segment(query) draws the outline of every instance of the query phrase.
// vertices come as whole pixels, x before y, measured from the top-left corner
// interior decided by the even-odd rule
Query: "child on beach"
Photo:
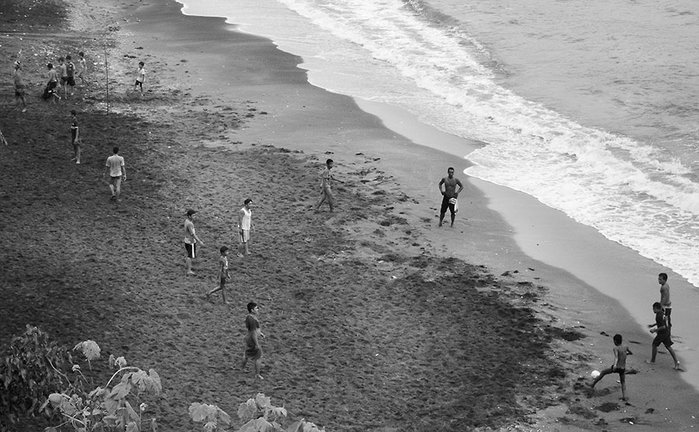
[[[329,211],[332,212],[335,204],[335,200],[332,191],[332,182],[334,179],[332,175],[331,170],[334,165],[334,161],[331,159],[326,159],[326,166],[325,170],[321,174],[321,197],[319,201],[316,206],[316,211],[319,211],[323,203],[327,203],[329,207]]]
[[[56,88],[58,84],[58,76],[56,71],[52,63],[47,63],[48,75],[48,81],[43,93],[42,98],[45,100],[51,99],[55,104],[56,98],[60,100],[60,96],[56,92]]]
[[[221,290],[221,293],[224,304],[229,304],[225,296],[225,285],[228,280],[230,280],[229,266],[227,257],[228,251],[228,247],[223,245],[220,249],[219,268],[218,274],[220,283],[218,287],[210,291],[206,295],[207,299],[213,294]]]
[[[74,153],[74,157],[70,160],[75,160],[76,164],[80,164],[81,152],[81,141],[79,135],[79,129],[77,121],[77,114],[75,110],[71,110],[71,142],[73,147]]]
[[[260,375],[262,350],[259,341],[260,337],[264,338],[266,336],[261,332],[258,318],[259,308],[255,302],[251,302],[247,304],[248,315],[245,321],[247,332],[248,332],[244,339],[245,349],[241,367],[244,371],[248,360],[254,361],[255,369],[255,377],[261,380],[264,378]]]
[[[22,105],[22,112],[26,112],[26,104],[25,95],[26,89],[22,75],[21,70],[21,65],[20,61],[15,61],[14,66],[13,77],[15,92],[15,98],[17,106]]]
[[[594,388],[597,383],[605,376],[612,373],[618,373],[621,385],[622,395],[622,400],[627,401],[625,379],[626,356],[632,354],[628,347],[622,344],[622,336],[619,334],[615,334],[613,338],[614,344],[613,352],[614,358],[614,362],[612,366],[601,371],[599,376],[595,378],[591,384],[591,388]]]
[[[659,273],[658,278],[658,282],[660,285],[660,303],[667,321],[667,326],[670,331],[672,326],[671,320],[672,304],[670,298],[670,287],[668,283],[668,277],[667,273]]]
[[[646,363],[655,364],[658,346],[662,343],[670,354],[674,362],[674,370],[680,370],[680,364],[672,347],[673,343],[671,339],[670,330],[667,324],[662,306],[660,302],[655,302],[652,306],[655,317],[655,323],[648,325],[650,332],[656,334],[652,344],[652,354],[651,359]]]
[[[84,52],[80,51],[78,54],[79,58],[77,59],[78,63],[76,77],[80,78],[81,82],[81,84],[85,85],[85,78],[87,66],[86,60],[84,56]]]
[[[250,234],[252,229],[251,210],[252,199],[248,198],[244,200],[244,206],[238,211],[238,225],[241,248],[238,254],[239,257],[250,254],[249,249]]]
[[[134,85],[134,90],[139,90],[142,97],[143,93],[143,84],[145,80],[145,76],[144,63],[145,62],[141,61],[137,64],[139,65],[138,69],[136,73],[136,79]]]
[[[71,90],[70,95],[73,96],[73,89],[75,85],[75,65],[72,61],[71,55],[66,56],[65,72],[64,95],[66,97],[68,96],[67,91],[67,87],[70,86]]]

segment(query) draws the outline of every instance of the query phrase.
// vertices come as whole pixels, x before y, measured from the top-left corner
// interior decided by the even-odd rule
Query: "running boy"
[[[673,343],[671,339],[670,330],[667,324],[662,306],[659,302],[655,302],[652,307],[655,314],[655,323],[649,324],[650,332],[656,334],[652,344],[652,354],[651,359],[648,363],[653,364],[655,363],[658,346],[662,343],[673,358],[674,364],[674,369],[679,370],[680,368],[680,364],[672,347]]]
[[[245,345],[244,355],[241,367],[244,370],[248,360],[254,361],[255,367],[255,377],[261,380],[264,378],[260,375],[262,350],[259,341],[260,337],[264,338],[266,336],[261,332],[258,317],[259,307],[254,301],[247,304],[248,315],[245,322],[248,333],[244,339]]]
[[[626,345],[622,345],[622,336],[619,334],[615,334],[613,338],[614,344],[613,352],[614,358],[614,362],[612,366],[600,372],[600,375],[591,383],[591,387],[594,389],[595,385],[605,376],[612,373],[618,373],[621,385],[622,393],[622,400],[626,401],[625,368],[627,355],[633,355]]]
[[[207,299],[214,293],[221,291],[221,293],[224,304],[229,304],[225,296],[225,285],[228,280],[230,280],[229,266],[227,257],[228,251],[228,247],[223,245],[220,249],[219,270],[218,274],[220,282],[219,287],[214,289],[210,291],[206,294]]]

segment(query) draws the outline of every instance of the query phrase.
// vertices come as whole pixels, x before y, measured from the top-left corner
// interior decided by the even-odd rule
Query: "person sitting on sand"
[[[453,227],[456,212],[455,207],[455,201],[458,197],[458,194],[463,190],[463,186],[459,179],[454,177],[454,167],[448,167],[448,176],[441,179],[438,186],[443,197],[440,210],[439,227],[443,226],[443,221],[447,208],[450,210],[451,218],[451,226]],[[459,186],[459,191],[455,190],[457,185]]]
[[[261,331],[258,318],[259,308],[255,302],[251,302],[247,304],[248,315],[245,321],[246,328],[248,332],[244,340],[245,344],[245,349],[241,367],[244,371],[248,360],[254,361],[255,369],[255,377],[261,380],[264,378],[260,375],[262,351],[259,341],[259,337],[264,338],[265,336]]]
[[[25,99],[26,87],[22,76],[21,65],[20,61],[15,61],[14,65],[13,76],[15,94],[15,98],[17,106],[21,104],[22,108],[22,112],[26,112],[26,101]]]
[[[121,185],[122,181],[126,181],[125,165],[124,158],[118,154],[119,150],[119,147],[113,147],[113,155],[107,158],[106,165],[106,170],[105,174],[109,172],[110,178],[109,188],[112,194],[110,200],[113,201],[120,201]]]
[[[608,368],[601,371],[599,376],[596,377],[591,384],[591,388],[594,388],[597,383],[605,376],[612,373],[618,373],[622,392],[622,400],[627,401],[625,379],[626,359],[627,355],[633,355],[626,345],[622,345],[622,336],[619,334],[615,334],[613,338],[614,344],[613,352],[614,358],[614,362],[611,367]]]
[[[661,304],[659,302],[655,302],[652,306],[655,317],[655,323],[649,324],[650,332],[656,334],[652,344],[652,354],[651,359],[646,363],[655,364],[658,346],[662,343],[670,354],[674,362],[674,369],[679,370],[680,368],[680,364],[672,347],[673,343],[671,339],[670,330],[667,324]]]
[[[185,232],[185,236],[184,240],[185,244],[185,249],[187,254],[186,259],[186,275],[192,275],[196,274],[192,270],[192,260],[196,258],[197,254],[197,250],[199,245],[203,246],[204,244],[197,235],[195,229],[193,220],[197,211],[190,209],[186,213],[186,219],[184,223]]]
[[[332,191],[332,182],[334,179],[332,175],[331,170],[334,165],[334,161],[331,159],[326,159],[326,167],[320,176],[321,180],[321,197],[319,201],[316,206],[316,211],[319,211],[322,204],[327,202],[330,212],[332,212],[335,204],[335,200]]]
[[[249,198],[244,200],[244,206],[238,211],[238,223],[239,237],[241,245],[241,249],[238,256],[249,255],[249,247],[250,235],[252,227],[251,210],[252,199]]]
[[[218,275],[220,283],[218,287],[213,289],[206,294],[207,299],[213,294],[221,290],[221,293],[224,304],[229,304],[226,299],[225,292],[225,285],[228,280],[230,280],[229,265],[227,256],[228,250],[228,246],[223,246],[220,248],[219,269]]]

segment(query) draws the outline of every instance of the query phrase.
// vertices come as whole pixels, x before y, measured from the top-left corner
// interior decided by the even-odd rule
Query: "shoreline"
[[[385,127],[384,119],[412,124],[413,119],[397,110],[384,106],[391,114],[382,111],[381,107],[374,111],[361,111],[364,118],[359,136],[350,141],[344,135],[352,126],[345,121],[336,129],[326,123],[323,111],[329,107],[309,107],[297,101],[303,94],[296,88],[293,99],[285,99],[285,94],[268,93],[264,84],[257,86],[260,80],[255,78],[252,86],[237,82],[233,90],[228,82],[225,88],[237,97],[252,98],[262,107],[266,104],[284,108],[279,116],[269,108],[270,116],[256,117],[244,128],[231,133],[236,141],[266,144],[303,151],[309,154],[328,152],[350,158],[359,153],[379,155],[383,171],[388,173],[418,201],[427,203],[428,210],[405,208],[404,213],[413,212],[415,220],[429,217],[439,204],[430,191],[436,188],[440,168],[452,164],[463,169],[469,164],[462,158],[424,145],[420,140],[439,131],[424,125],[428,132],[395,131]],[[553,314],[563,324],[582,329],[591,338],[586,346],[577,347],[605,362],[609,349],[598,335],[623,331],[627,339],[650,349],[651,337],[641,325],[626,312],[619,312],[620,302],[591,282],[548,263],[537,260],[520,249],[525,242],[517,241],[511,217],[506,220],[502,214],[513,208],[501,202],[522,193],[467,177],[465,192],[469,199],[466,209],[479,199],[484,202],[499,194],[500,212],[478,206],[474,220],[490,226],[486,233],[481,233],[465,247],[455,237],[423,230],[429,244],[442,256],[454,256],[474,263],[473,256],[481,258],[475,263],[486,264],[496,275],[501,271],[519,270],[521,276],[529,268],[536,268],[536,274],[527,274],[533,281],[550,287]],[[279,50],[270,39],[236,31],[234,25],[224,24],[228,31],[232,30],[247,37],[263,39],[280,55],[287,57],[295,67],[275,65],[272,71],[265,71],[265,79],[281,80],[282,87],[287,86],[289,73],[294,77],[291,82],[298,85],[299,73],[304,77],[303,88],[315,96],[319,93],[330,93],[322,97],[333,99],[332,110],[351,111],[376,103],[360,102],[348,96],[331,93],[309,83],[306,71],[298,68],[301,57]],[[668,398],[676,405],[684,407],[675,414],[693,424],[693,407],[683,402],[699,399],[696,388],[685,382],[670,378],[677,373],[658,366],[655,372],[641,363],[648,353],[638,352],[632,363],[647,376],[647,389],[641,391],[645,397],[651,398],[650,389],[666,388],[677,392]],[[339,139],[330,143],[306,140],[304,123],[328,130],[319,134],[322,139],[337,132]],[[529,197],[524,197],[536,211],[550,216],[558,212]],[[464,224],[468,227],[463,232],[476,225],[471,218],[464,222],[464,210],[457,217],[457,226]],[[429,161],[430,171],[410,165],[412,160]],[[597,239],[596,246],[608,247],[612,242],[605,238]],[[491,245],[489,252],[479,251],[478,243]],[[619,272],[607,270],[604,275],[611,278]],[[565,224],[583,226],[565,217]],[[213,82],[225,82],[224,76],[219,75]],[[586,294],[582,300],[576,296],[582,289]],[[626,250],[626,254],[636,255],[634,251]],[[647,296],[654,299],[655,291]],[[592,307],[578,308],[589,303]],[[218,20],[225,18],[202,17]]]
[[[649,270],[648,260],[637,253],[599,235],[588,241],[582,249],[587,254],[583,273],[576,264],[576,256],[563,256],[568,238],[562,240],[554,238],[562,231],[575,227],[580,239],[589,239],[589,231],[593,230],[519,192],[468,177],[468,183],[481,192],[474,195],[486,201],[496,200],[498,222],[495,231],[479,236],[466,247],[456,239],[437,234],[430,239],[444,256],[455,256],[472,262],[475,255],[496,274],[520,266],[527,268],[532,265],[546,277],[532,276],[550,288],[559,284],[567,288],[561,292],[551,291],[562,321],[578,326],[584,321],[588,336],[594,340],[587,349],[603,360],[608,352],[598,334],[623,331],[627,338],[650,349],[651,337],[642,324],[652,314],[644,312],[656,296],[654,284],[655,270]],[[416,219],[428,217],[438,204],[432,193],[441,174],[439,168],[452,164],[464,170],[469,163],[455,152],[465,140],[441,132],[427,125],[416,126],[414,117],[398,109],[373,102],[358,100],[345,95],[338,95],[338,99],[351,99],[360,110],[378,118],[382,127],[387,126],[394,136],[378,145],[367,143],[368,137],[363,136],[346,149],[347,141],[323,145],[316,142],[289,145],[299,131],[291,129],[285,122],[275,124],[270,117],[254,119],[251,126],[234,134],[240,141],[258,141],[308,152],[323,150],[350,157],[356,152],[379,155],[385,172],[389,172],[421,202],[429,203],[430,210],[416,211]],[[547,237],[542,235],[550,226],[533,226],[525,220],[517,219],[518,210],[506,201],[515,199],[528,209],[529,214],[542,215],[557,227]],[[622,260],[635,269],[638,276],[623,282],[623,291],[605,289],[609,280],[616,280],[619,272],[612,260]],[[629,295],[629,290],[644,283],[651,288],[646,293],[648,300],[637,303],[639,307],[627,312],[628,304],[621,305],[618,298],[642,298],[637,295]],[[683,388],[673,400],[677,402],[697,396],[697,387],[686,382],[669,385]],[[668,272],[674,282],[672,299],[685,300],[678,291],[685,290],[688,283],[683,283],[675,273]],[[660,372],[661,378],[649,377],[650,388],[672,380],[671,376],[676,374],[671,369]],[[554,243],[554,253],[549,249],[543,254],[536,254],[533,246],[542,239]],[[410,160],[430,161],[430,173],[411,167]],[[436,134],[445,141],[444,149],[435,149],[426,142]],[[479,252],[477,244],[492,244],[493,240],[500,244],[488,253]],[[489,203],[479,221],[493,221],[492,207]],[[643,359],[650,356],[647,352],[639,352],[633,362],[643,369]],[[302,58],[277,49],[280,53],[296,59],[297,68],[303,62]],[[607,264],[603,271],[589,272],[594,278],[585,273],[591,268]],[[304,113],[307,107],[301,105],[299,111],[314,119],[314,113]],[[468,205],[457,217],[457,225],[466,212]],[[587,294],[584,299],[576,298],[581,289]],[[264,133],[270,129],[279,131],[273,136]],[[404,136],[409,143],[401,142],[396,136]],[[599,248],[610,253],[611,257],[599,253]],[[643,278],[641,269],[648,271],[648,278]],[[470,196],[472,189],[467,186],[465,193]],[[691,323],[690,317],[682,315],[683,319]],[[475,148],[479,143],[467,143]],[[307,80],[308,85],[317,88]],[[513,266],[508,261],[519,264]]]
[[[503,215],[491,208],[493,198],[476,179],[465,178],[464,204],[454,229],[435,229],[436,184],[448,165],[465,166],[464,159],[420,145],[420,140],[436,135],[400,112],[376,115],[359,101],[310,85],[297,57],[278,50],[270,40],[247,34],[236,34],[221,19],[184,16],[175,1],[156,0],[149,3],[135,2],[123,7],[125,25],[114,35],[118,40],[114,78],[119,86],[129,82],[131,58],[144,56],[150,73],[145,100],[116,99],[114,111],[135,127],[127,136],[149,164],[126,152],[131,169],[128,187],[136,205],[101,214],[90,206],[96,192],[77,198],[82,212],[98,212],[97,222],[110,226],[117,222],[137,234],[125,244],[138,252],[135,266],[128,254],[90,251],[70,266],[85,262],[88,272],[107,275],[97,282],[82,272],[75,281],[52,275],[51,282],[77,290],[70,300],[96,310],[83,294],[85,287],[95,287],[97,299],[127,301],[134,316],[149,316],[148,329],[131,326],[123,309],[121,319],[99,316],[119,323],[101,335],[118,350],[132,351],[137,360],[152,359],[163,377],[169,377],[167,409],[179,413],[165,428],[185,430],[180,404],[194,398],[223,403],[230,413],[236,399],[258,391],[284,394],[294,411],[311,419],[323,418],[329,431],[335,423],[348,430],[387,431],[414,412],[396,410],[386,423],[343,423],[355,417],[345,403],[319,405],[312,393],[340,389],[365,400],[391,390],[420,399],[417,405],[398,405],[412,410],[427,403],[447,421],[466,415],[485,415],[476,408],[479,398],[453,407],[423,395],[423,384],[394,366],[426,361],[418,352],[395,347],[381,335],[384,329],[396,336],[423,331],[415,322],[444,318],[437,310],[445,307],[458,320],[470,318],[466,310],[495,317],[502,307],[488,299],[500,297],[539,316],[545,336],[553,335],[550,355],[564,366],[563,386],[546,389],[559,403],[529,416],[531,423],[506,426],[501,430],[589,430],[603,425],[609,430],[685,430],[694,427],[698,394],[664,367],[665,357],[653,373],[646,369],[628,379],[631,404],[599,410],[615,403],[619,388],[608,378],[593,397],[585,397],[584,387],[590,368],[600,368],[610,359],[609,333],[622,332],[634,351],[633,367],[642,362],[651,339],[626,313],[619,313],[619,303],[569,273],[538,261],[521,251],[515,231]],[[211,283],[205,275],[192,282],[180,279],[180,264],[169,257],[179,249],[179,227],[183,205],[206,209],[200,227],[218,243],[229,242],[227,222],[241,196],[260,196],[256,217],[263,228],[255,234],[261,253],[239,266],[244,283],[234,295],[237,304],[255,295],[266,303],[271,351],[268,370],[277,381],[250,384],[222,366],[230,354],[217,352],[205,340],[222,341],[230,338],[230,326],[200,330],[232,315],[237,336],[239,314],[202,301],[198,292]],[[305,209],[316,197],[302,188],[315,183],[314,172],[327,153],[336,159],[339,174],[349,185],[338,187],[339,213],[310,215]],[[501,361],[496,351],[471,356],[473,323],[440,322],[449,338],[451,362],[454,338],[468,343],[458,349],[451,366],[469,365],[454,382],[470,387],[485,361]],[[314,370],[319,345],[342,351],[332,325],[350,334],[366,332],[372,337],[349,342],[358,360],[323,358]],[[39,307],[61,308],[45,296],[41,279],[33,275],[22,281],[18,299],[39,299]],[[485,382],[487,398],[495,386],[502,397],[532,378],[527,374],[508,384]],[[77,317],[65,323],[69,336],[98,332]],[[333,304],[357,278],[366,283],[346,304]],[[286,322],[312,324],[327,317],[331,325],[321,322],[309,339]],[[130,274],[111,276],[111,268],[127,264],[144,281],[134,281]],[[362,327],[366,309],[384,325],[380,330]],[[444,391],[440,367],[426,385],[429,390]],[[291,260],[291,265],[258,278],[259,269]],[[75,198],[66,190],[57,203],[67,214]],[[418,127],[400,134],[385,126],[392,121]],[[319,270],[327,280],[315,281],[296,268]],[[537,335],[519,335],[516,354],[527,353],[525,341]],[[276,218],[275,200],[292,212],[286,219]],[[55,228],[51,225],[37,244],[50,246]],[[148,171],[160,158],[174,165],[155,173]],[[83,169],[102,168],[90,150]],[[100,7],[91,2],[75,6],[91,14]],[[139,304],[133,296],[158,299],[158,305]],[[448,267],[469,267],[456,281]],[[90,175],[82,174],[75,188],[89,187]],[[156,232],[143,246],[143,224]],[[530,321],[502,320],[526,331]],[[149,200],[163,195],[165,208],[154,208]],[[514,369],[535,358],[525,356],[507,366]],[[216,255],[208,252],[200,266],[211,267]],[[346,368],[351,374],[337,382],[329,378]],[[40,160],[54,158],[53,149],[41,149]],[[111,122],[102,138],[113,140],[115,127]],[[87,124],[87,135],[97,132],[99,121]],[[81,247],[90,245],[80,232],[74,235]],[[365,359],[366,349],[378,349],[377,358]],[[202,359],[187,351],[214,351]],[[483,339],[501,337],[486,327]],[[21,260],[12,258],[12,267],[21,269]],[[473,284],[489,298],[472,293]],[[279,179],[283,194],[272,191]],[[427,331],[418,340],[439,336]],[[363,364],[379,373],[366,375]],[[5,216],[15,217],[15,208],[9,207]],[[582,339],[554,336],[584,334]],[[209,376],[214,380],[203,384],[198,377]],[[414,394],[402,382],[421,390]],[[154,275],[150,266],[166,270]],[[63,302],[61,292],[49,292]],[[50,224],[63,221],[60,213]],[[9,190],[2,197],[12,202]],[[502,201],[518,193],[507,192]]]

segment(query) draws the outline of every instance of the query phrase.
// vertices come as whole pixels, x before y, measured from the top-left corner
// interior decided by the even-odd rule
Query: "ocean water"
[[[302,57],[312,83],[334,92],[404,108],[425,122],[451,134],[484,143],[474,151],[464,149],[462,155],[475,164],[466,170],[469,175],[527,193],[548,205],[685,277],[694,287],[699,287],[699,54],[699,2],[693,0],[543,0],[195,0],[182,0],[185,14],[226,17],[241,30],[270,38],[282,49]]]

